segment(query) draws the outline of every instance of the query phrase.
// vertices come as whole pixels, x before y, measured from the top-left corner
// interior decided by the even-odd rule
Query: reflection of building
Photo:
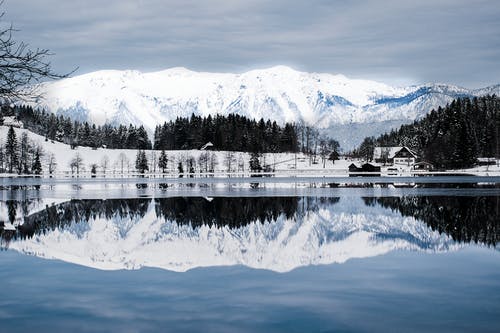
[[[10,126],[19,128],[23,128],[23,123],[20,121],[14,116],[7,116],[3,117],[3,125],[6,126]]]
[[[407,165],[409,166],[415,164],[417,156],[412,150],[405,146],[403,147],[375,147],[373,157],[374,161],[378,163],[392,164]]]

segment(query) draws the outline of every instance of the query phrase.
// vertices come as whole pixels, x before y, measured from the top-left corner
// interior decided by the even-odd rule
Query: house
[[[415,164],[417,157],[416,153],[404,145],[403,147],[375,147],[373,157],[374,161],[378,163],[391,164],[405,165],[409,166]]]
[[[365,176],[369,177],[374,176],[380,176],[380,172],[381,170],[380,166],[376,166],[369,163],[365,163],[360,168],[353,163],[348,166],[349,172],[349,177]]]
[[[348,168],[349,172],[352,172],[361,171],[361,168],[357,166],[353,163],[351,163]]]
[[[10,126],[19,128],[23,128],[23,123],[20,121],[14,116],[4,116],[3,119],[3,125],[6,126]]]

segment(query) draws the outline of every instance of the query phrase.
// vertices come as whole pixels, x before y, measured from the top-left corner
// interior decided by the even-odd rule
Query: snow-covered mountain
[[[361,199],[343,198],[335,205],[325,205],[316,210],[290,218],[282,215],[275,220],[264,223],[254,222],[238,228],[182,225],[158,216],[155,211],[153,200],[144,216],[129,217],[125,214],[115,214],[108,219],[92,215],[87,222],[73,223],[63,227],[41,233],[30,239],[16,239],[9,244],[11,249],[49,259],[57,259],[99,269],[137,269],[143,267],[155,267],[175,271],[184,271],[198,267],[234,265],[243,265],[253,268],[285,272],[301,266],[341,263],[353,258],[366,258],[384,254],[396,250],[444,252],[462,247],[448,236],[433,230],[422,222],[378,206],[366,206]]]
[[[142,124],[152,133],[156,125],[180,116],[189,116],[193,113],[201,116],[235,113],[249,117],[271,119],[282,123],[286,121],[295,122],[302,121],[326,130],[334,137],[344,143],[344,147],[351,147],[357,144],[366,136],[380,133],[392,127],[418,119],[437,106],[445,104],[458,97],[500,93],[500,85],[476,90],[469,90],[451,85],[433,84],[405,87],[395,87],[372,81],[350,79],[342,75],[299,72],[283,65],[261,70],[254,70],[240,74],[194,72],[184,68],[174,68],[159,72],[143,73],[136,71],[99,71],[54,82],[45,83],[40,86],[40,91],[44,98],[36,103],[55,113],[98,124]]]

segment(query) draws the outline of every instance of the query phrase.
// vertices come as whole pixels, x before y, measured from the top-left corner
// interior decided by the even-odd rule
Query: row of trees
[[[500,240],[500,197],[496,196],[476,196],[472,197],[462,196],[408,196],[406,197],[396,197],[364,198],[365,203],[370,206],[377,204],[389,209],[396,210],[404,216],[411,216],[424,222],[433,230],[449,235],[456,241],[469,243],[470,242],[481,243],[496,247]]]
[[[143,126],[124,125],[114,126],[107,124],[100,126],[86,122],[74,121],[67,117],[36,109],[30,106],[17,106],[3,105],[0,109],[0,123],[4,116],[13,116],[22,122],[25,128],[44,137],[48,140],[61,142],[73,146],[84,146],[97,148],[104,147],[112,149],[169,150],[177,150],[198,149],[208,142],[212,143],[217,150],[253,152],[263,153],[284,152],[296,152],[301,151],[315,157],[321,154],[328,143],[330,152],[339,149],[339,144],[334,140],[321,136],[318,130],[312,127],[301,124],[295,124],[287,123],[283,126],[278,125],[275,121],[261,119],[257,121],[236,114],[202,117],[193,115],[189,118],[178,118],[174,121],[167,122],[156,127],[154,137],[154,145],[150,142],[147,132]]]
[[[422,158],[432,163],[438,168],[461,168],[470,167],[477,163],[477,157],[493,157],[500,158],[500,98],[494,95],[475,98],[463,98],[455,100],[444,108],[439,107],[437,110],[433,110],[422,119],[408,125],[403,125],[400,129],[392,131],[376,138],[372,137],[366,138],[358,149],[354,151],[354,155],[370,160],[372,159],[374,147],[379,146],[406,146],[415,151]]]
[[[149,210],[150,205],[154,203],[154,211],[157,217],[167,221],[171,221],[181,225],[190,225],[194,228],[204,225],[233,228],[238,228],[253,223],[269,223],[277,221],[281,217],[291,219],[298,216],[303,216],[309,212],[318,210],[326,205],[328,207],[338,202],[340,198],[286,197],[217,197],[210,199],[192,197],[177,197],[173,198],[147,199],[143,198],[127,199],[93,200],[72,200],[55,205],[51,205],[41,210],[36,209],[34,213],[29,212],[41,203],[34,204],[36,199],[30,199],[21,201],[9,200],[0,204],[6,205],[7,214],[0,217],[1,220],[13,223],[18,219],[22,219],[24,223],[17,226],[15,230],[4,230],[0,223],[0,246],[7,247],[11,239],[27,239],[57,229],[63,229],[71,224],[85,223],[98,217],[108,219],[130,219],[137,220],[145,217]]]
[[[1,108],[0,119],[4,116],[15,116],[19,120],[23,122],[24,127],[35,133],[44,136],[47,140],[51,140],[65,143],[73,147],[80,146],[95,147],[93,148],[105,147],[113,149],[151,149],[152,146],[145,128],[142,125],[137,127],[132,125],[127,126],[121,125],[116,127],[108,124],[102,126],[98,126],[84,122],[73,121],[69,118],[61,115],[57,116],[52,113],[42,110],[34,109],[29,106],[13,106],[3,105]]]
[[[275,122],[261,120],[257,121],[235,114],[231,114],[227,116],[218,115],[214,117],[210,115],[205,118],[193,115],[189,118],[178,118],[174,121],[167,122],[156,127],[154,137],[154,148],[158,150],[173,150],[198,149],[208,142],[212,143],[218,150],[256,152],[262,153],[267,152],[296,152],[299,148],[296,130],[293,124],[287,123],[282,127]]]
[[[43,149],[29,140],[27,133],[22,134],[19,141],[14,130],[14,129],[10,126],[7,136],[5,145],[0,145],[0,173],[3,172],[25,174],[41,174],[42,170],[42,164],[41,160],[43,156]]]
[[[94,175],[112,173],[126,175],[134,172],[143,173],[149,172],[156,173],[177,173],[181,174],[210,173],[215,172],[217,166],[222,163],[222,169],[228,172],[244,172],[246,167],[253,172],[259,172],[263,170],[260,160],[261,154],[252,152],[249,161],[246,153],[228,151],[218,158],[214,151],[203,151],[196,157],[188,153],[169,155],[164,150],[160,152],[154,151],[138,150],[135,159],[135,163],[123,152],[119,154],[114,162],[105,154],[98,163],[87,164],[83,156],[77,150],[69,162],[68,166],[73,174],[79,175],[84,172],[89,172]],[[59,166],[55,156],[52,152],[45,153],[41,146],[30,140],[26,132],[24,131],[18,139],[14,127],[10,127],[5,140],[5,144],[0,144],[0,172],[40,175],[44,171],[50,174],[54,173]]]

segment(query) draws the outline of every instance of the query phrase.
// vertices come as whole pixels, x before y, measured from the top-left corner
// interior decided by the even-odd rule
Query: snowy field
[[[26,132],[32,144],[43,147],[43,155],[42,164],[44,175],[48,175],[48,160],[50,155],[55,158],[56,166],[54,176],[59,177],[67,177],[76,176],[76,170],[72,173],[70,165],[77,155],[81,157],[82,161],[78,177],[90,177],[92,165],[96,165],[96,177],[133,177],[138,175],[135,169],[137,150],[127,149],[111,149],[83,147],[72,148],[68,145],[54,141],[46,141],[44,137],[33,133],[25,129],[14,128],[18,139]],[[161,151],[146,151],[150,171],[146,174],[151,177],[178,177],[179,173],[178,168],[179,163],[183,164],[184,174],[189,172],[189,160],[192,160],[195,177],[208,174],[206,170],[212,169],[209,165],[213,165],[213,171],[209,174],[216,177],[241,177],[251,175],[249,166],[250,154],[242,152],[212,151],[191,150],[183,151],[166,151],[168,159],[168,166],[164,173],[158,168],[158,161]],[[342,158],[332,163],[332,161],[323,161],[319,155],[315,159],[300,153],[269,153],[261,155],[260,162],[262,166],[268,166],[268,174],[275,176],[297,176],[316,177],[335,176],[344,177],[348,175],[348,167],[352,162],[360,166],[364,161]],[[500,176],[500,166],[497,160],[497,166],[484,166],[462,170],[453,170],[454,174],[465,173],[486,176]],[[382,176],[411,176],[411,168],[407,166],[398,166],[396,172],[387,170],[390,166],[382,166]],[[0,126],[0,144],[4,145],[9,127]],[[14,176],[16,175],[0,174],[0,176]]]

